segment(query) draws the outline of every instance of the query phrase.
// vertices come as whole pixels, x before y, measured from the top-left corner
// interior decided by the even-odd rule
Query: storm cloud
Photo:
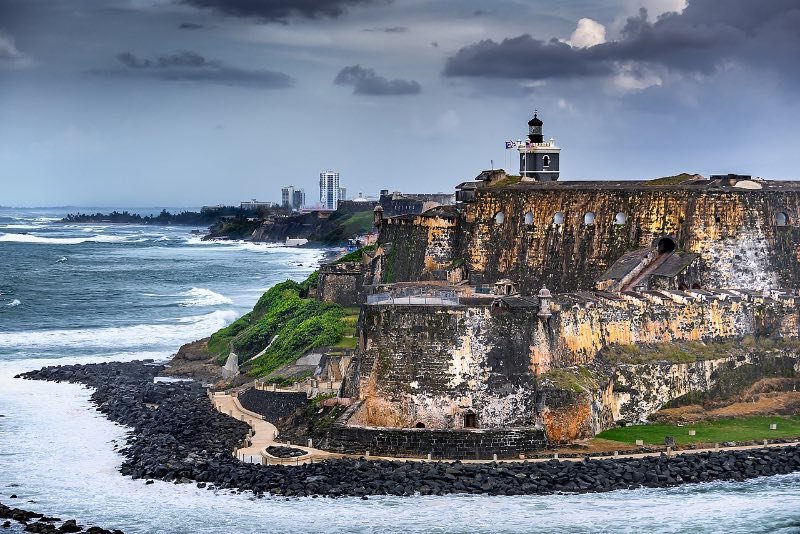
[[[181,3],[200,8],[211,9],[222,14],[245,18],[250,18],[266,22],[285,22],[292,17],[317,18],[338,18],[350,7],[358,5],[366,5],[377,2],[375,0],[181,0]]]
[[[796,71],[796,59],[800,53],[800,4],[795,0],[772,0],[763,4],[745,0],[729,0],[722,9],[717,0],[692,0],[682,13],[667,13],[651,21],[645,9],[641,9],[637,16],[628,18],[619,39],[584,48],[575,47],[558,40],[542,41],[527,34],[501,41],[485,40],[462,48],[447,60],[444,70],[445,76],[456,76],[543,80],[612,74],[622,65],[632,63],[664,68],[683,73],[712,74],[730,62],[775,68],[777,72]]]
[[[417,94],[421,92],[421,85],[417,82],[413,80],[393,79],[390,80],[382,76],[377,75],[373,69],[361,67],[360,65],[353,65],[344,68],[339,72],[334,80],[334,84],[338,85],[353,86],[353,94],[380,96],[392,96]]]
[[[227,65],[217,60],[210,60],[192,51],[183,51],[178,53],[165,55],[152,59],[139,57],[130,52],[124,52],[117,55],[117,59],[122,66],[121,68],[91,71],[95,74],[102,75],[137,77],[171,81],[189,81],[272,89],[290,88],[294,82],[290,76],[280,72],[257,69],[250,70]]]

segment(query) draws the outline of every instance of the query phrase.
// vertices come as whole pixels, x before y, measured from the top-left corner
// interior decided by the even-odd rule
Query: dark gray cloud
[[[179,0],[184,4],[200,8],[212,9],[222,14],[245,18],[251,18],[267,22],[284,22],[293,17],[318,18],[336,18],[342,15],[349,7],[374,3],[379,0]]]
[[[749,0],[727,0],[723,5],[717,0],[691,0],[682,13],[667,13],[653,21],[648,18],[647,11],[642,9],[637,16],[628,19],[618,40],[583,48],[575,48],[557,40],[543,41],[526,34],[499,42],[486,40],[464,47],[446,61],[444,76],[459,76],[522,79],[551,79],[610,74],[622,63],[637,63],[661,67],[680,72],[711,74],[729,61],[774,68],[780,72],[790,72],[796,76],[796,59],[800,54],[800,6],[797,0],[772,0],[762,3]]]
[[[344,68],[339,72],[334,80],[334,84],[341,85],[352,86],[354,94],[381,96],[386,96],[409,95],[421,93],[421,87],[419,83],[413,80],[392,79],[390,80],[382,76],[377,75],[373,69],[361,67],[360,65],[353,65]]]
[[[368,32],[373,32],[394,33],[405,33],[410,30],[406,27],[400,26],[393,26],[389,27],[368,28],[361,31]]]
[[[119,53],[117,59],[123,68],[91,71],[93,74],[102,75],[135,77],[174,81],[190,81],[261,88],[278,89],[291,87],[295,81],[289,76],[280,72],[257,69],[250,70],[227,65],[217,60],[209,60],[193,51],[184,51],[174,54],[164,55],[154,59],[142,58],[130,52]]]
[[[205,27],[204,25],[196,23],[184,22],[179,25],[179,29],[192,30],[204,29]]]

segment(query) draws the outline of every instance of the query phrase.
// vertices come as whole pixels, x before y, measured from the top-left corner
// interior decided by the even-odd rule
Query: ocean
[[[326,251],[237,242],[204,242],[186,226],[63,224],[57,221],[72,209],[0,209],[0,502],[89,524],[135,532],[225,533],[250,532],[665,532],[800,532],[800,474],[762,478],[739,483],[709,483],[666,489],[646,489],[595,494],[512,497],[471,496],[316,499],[254,498],[252,494],[205,490],[157,481],[150,486],[117,473],[122,458],[114,449],[125,442],[126,429],[103,418],[88,401],[90,391],[78,385],[15,380],[13,375],[52,364],[143,359],[166,360],[182,343],[205,337],[249,310],[266,288],[288,278],[302,280],[316,268]]]

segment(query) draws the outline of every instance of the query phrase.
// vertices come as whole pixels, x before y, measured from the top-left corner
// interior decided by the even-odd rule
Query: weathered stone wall
[[[620,298],[598,298],[578,304],[570,295],[559,296],[549,318],[539,318],[537,306],[495,309],[487,305],[431,306],[366,305],[363,310],[360,349],[348,380],[351,394],[364,401],[351,417],[349,423],[360,426],[410,428],[422,423],[427,429],[463,429],[466,414],[474,414],[479,428],[522,427],[543,423],[551,439],[560,440],[590,434],[622,416],[624,402],[613,397],[608,385],[596,384],[573,389],[546,381],[547,374],[554,370],[594,364],[601,349],[613,344],[660,343],[691,340],[702,341],[737,338],[749,335],[769,335],[779,339],[798,337],[798,304],[793,296],[781,296],[775,299],[751,295],[688,293],[679,292]],[[664,388],[662,397],[653,393],[640,412],[649,414],[668,399],[670,392],[679,396],[682,387]],[[582,392],[593,390],[599,398],[590,403]]]
[[[379,240],[380,244],[392,243],[384,267],[384,282],[414,281],[438,279],[447,280],[447,270],[453,267],[454,257],[458,248],[460,232],[458,218],[421,215],[409,215],[409,216],[390,218],[383,221]]]
[[[350,307],[360,306],[365,299],[365,291],[364,286],[367,267],[357,262],[344,262],[324,265],[320,267],[319,279],[317,289],[317,299]]]
[[[545,447],[547,443],[543,430],[539,428],[460,430],[433,430],[425,428],[402,429],[355,426],[335,423],[329,432],[327,448],[336,452],[362,454],[368,451],[373,455],[400,457],[417,457],[431,454],[432,459],[491,459],[495,453],[500,458],[518,458],[520,453],[533,452]]]
[[[450,261],[464,261],[473,281],[491,284],[504,277],[516,280],[524,294],[534,294],[543,285],[557,292],[592,289],[596,279],[628,250],[651,246],[662,237],[672,237],[681,250],[700,254],[699,271],[702,288],[744,287],[754,289],[773,287],[797,287],[800,283],[800,189],[791,182],[766,182],[760,191],[718,186],[656,186],[641,182],[558,182],[554,183],[530,183],[477,189],[475,202],[463,204],[464,213],[458,224],[462,234],[457,246],[449,248]],[[395,268],[397,281],[423,279],[429,266],[422,258],[429,245],[426,231],[417,232],[414,226],[424,224],[421,220],[408,220],[409,227],[382,228],[381,241],[407,242]],[[788,225],[778,226],[778,213],[788,215]],[[593,223],[585,223],[586,213],[593,213]],[[563,224],[554,223],[556,213],[563,217]],[[624,224],[617,224],[617,214],[624,216]],[[440,255],[436,263],[445,264],[448,260]],[[503,223],[497,223],[497,213],[503,213]]]
[[[800,192],[793,190],[746,190],[679,187],[630,186],[618,187],[611,184],[604,187],[542,187],[524,185],[478,191],[478,201],[466,206],[465,221],[469,228],[463,243],[468,269],[482,273],[489,281],[511,276],[531,293],[544,284],[557,291],[591,288],[594,280],[628,249],[651,246],[661,237],[672,236],[682,249],[701,254],[701,278],[703,287],[713,288],[736,287],[758,288],[783,286],[796,287],[800,281],[800,271],[794,248],[789,249],[790,243],[799,243]],[[789,226],[775,226],[778,212],[789,214]],[[594,213],[594,224],[584,224],[585,213]],[[554,224],[555,213],[563,214],[564,224]],[[504,224],[496,224],[495,215],[504,212]],[[617,213],[625,214],[625,224],[616,224]],[[526,213],[532,214],[532,224],[525,225]]]

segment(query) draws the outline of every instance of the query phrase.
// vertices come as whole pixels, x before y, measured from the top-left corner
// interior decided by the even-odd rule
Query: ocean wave
[[[213,306],[227,304],[233,304],[233,301],[229,298],[221,294],[215,292],[209,289],[193,287],[183,294],[184,297],[188,297],[188,299],[178,305],[185,307],[208,306]]]
[[[168,347],[173,351],[184,343],[207,336],[230,323],[239,316],[234,310],[218,310],[208,314],[183,318],[186,321],[175,319],[172,324],[143,324],[120,327],[102,327],[98,328],[8,332],[0,333],[0,349],[14,349],[23,348],[30,350],[49,348],[79,349],[106,349],[117,351],[128,349],[149,350],[161,347]]]
[[[21,301],[17,299],[13,299],[11,302],[6,304],[7,307],[15,307],[21,305]]]
[[[87,242],[109,243],[118,242],[124,242],[129,240],[124,236],[100,236],[78,237],[46,237],[28,234],[8,233],[4,234],[0,234],[0,242],[11,242],[37,244],[59,244],[66,245],[79,244]]]

